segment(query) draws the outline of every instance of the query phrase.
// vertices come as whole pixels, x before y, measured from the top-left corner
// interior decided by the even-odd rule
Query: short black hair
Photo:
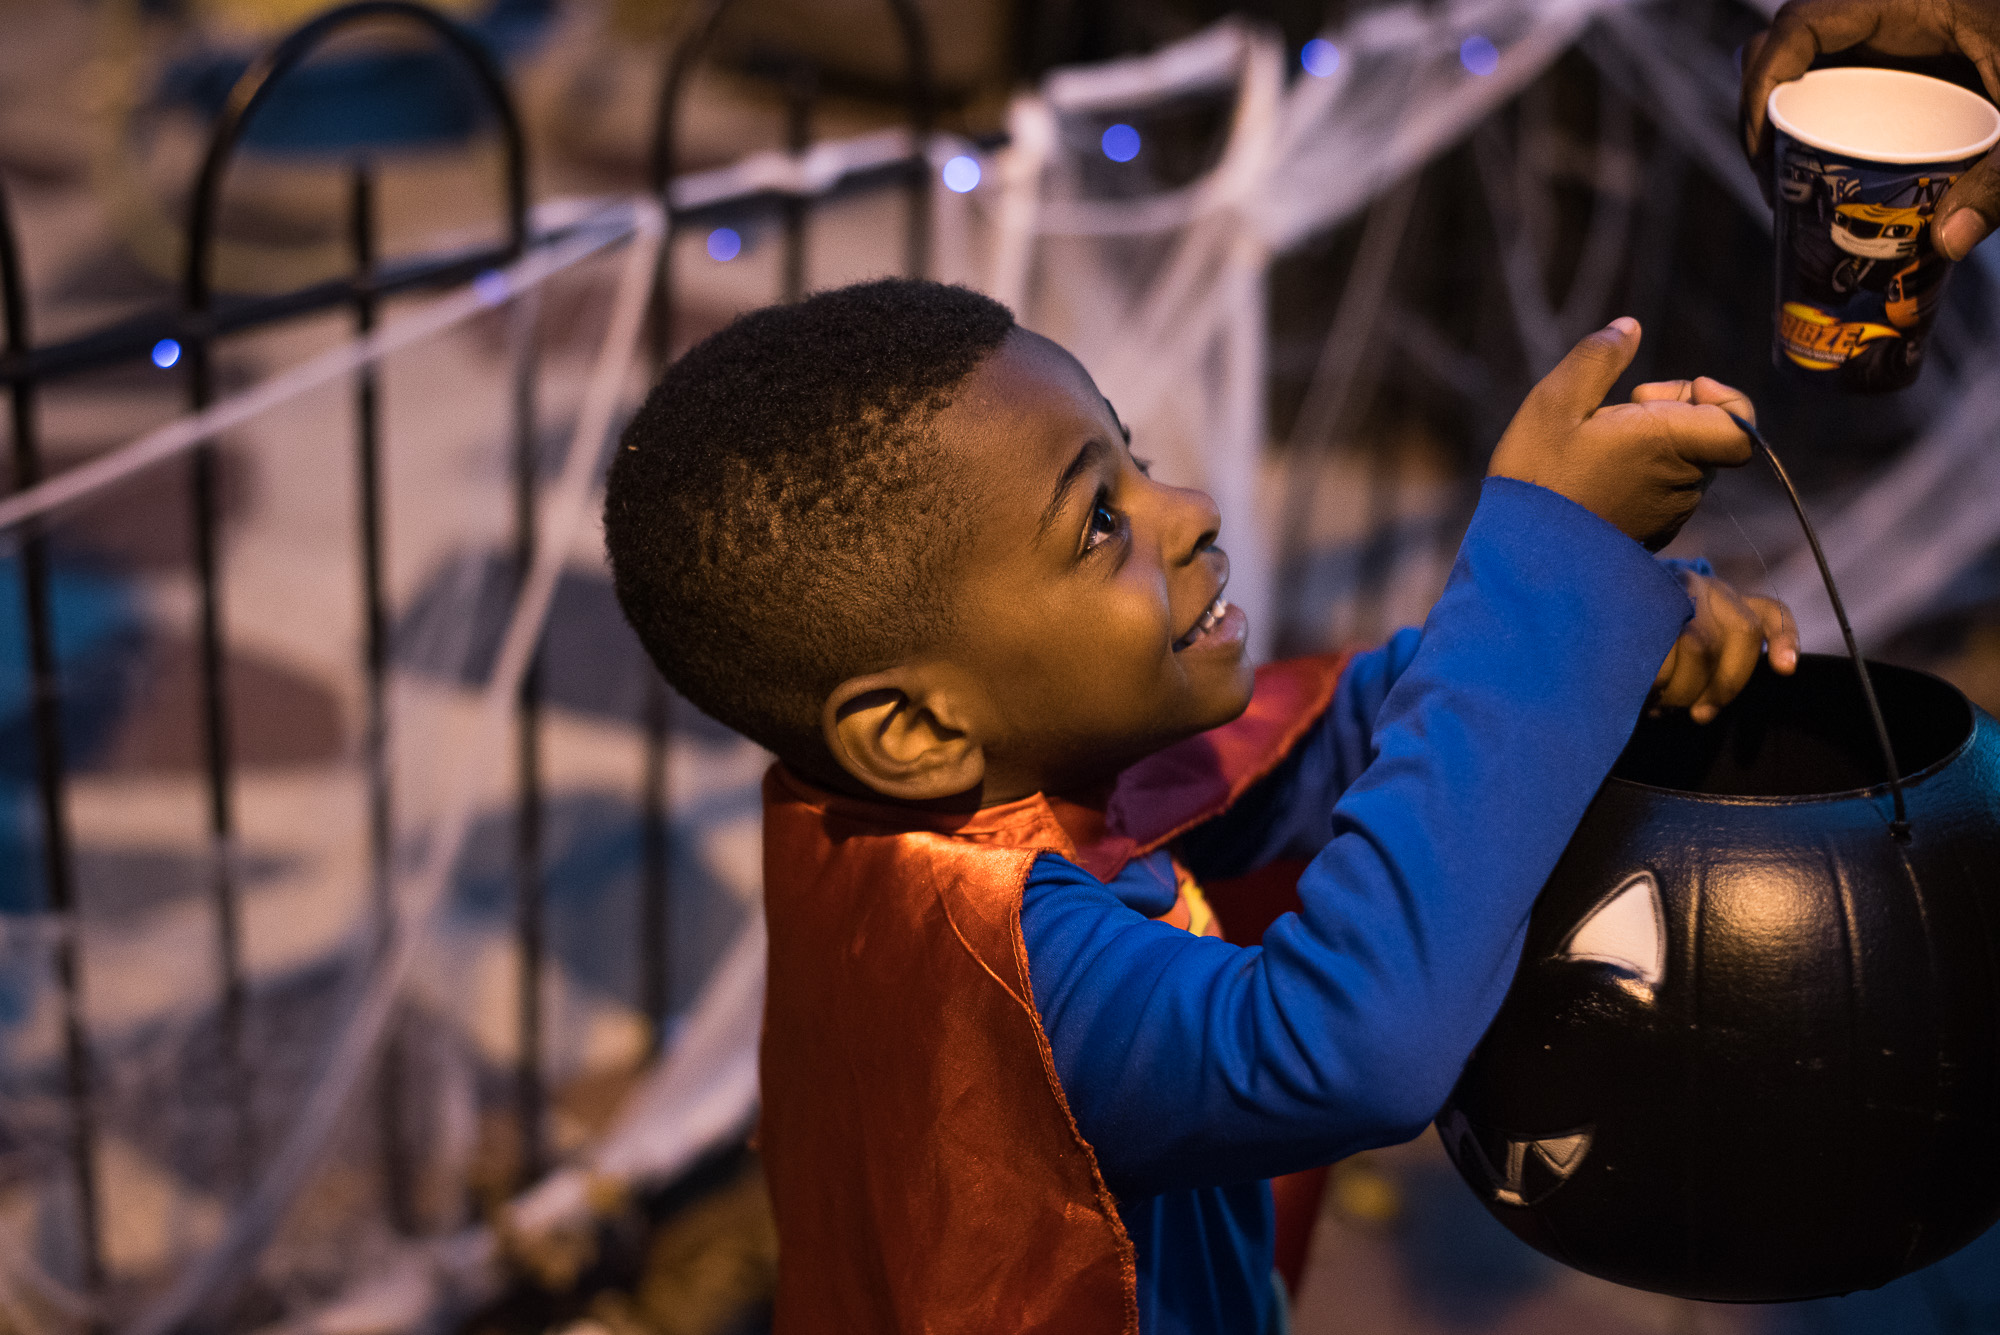
[[[626,430],[607,478],[606,541],[620,606],[669,683],[700,709],[789,760],[825,756],[818,716],[828,694],[843,680],[893,665],[937,640],[951,625],[950,595],[966,525],[967,499],[951,478],[930,424],[958,386],[1016,325],[1007,307],[969,289],[927,281],[892,279],[854,285],[746,314],[701,342],[671,366]]]

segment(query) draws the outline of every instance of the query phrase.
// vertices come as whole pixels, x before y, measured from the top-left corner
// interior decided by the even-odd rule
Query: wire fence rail
[[[790,132],[779,164],[678,179],[676,139],[691,73],[707,55],[730,0],[704,0],[665,60],[650,164],[652,195],[588,210],[531,207],[527,141],[506,72],[480,38],[454,20],[411,0],[358,0],[310,19],[249,65],[215,119],[189,195],[179,303],[42,346],[33,341],[20,250],[0,182],[0,379],[9,397],[14,492],[0,499],[0,539],[18,550],[45,918],[60,1009],[64,1141],[85,1325],[158,1335],[208,1323],[275,1233],[368,1076],[392,1067],[395,1007],[462,850],[482,775],[510,765],[514,792],[513,912],[518,1050],[512,1089],[524,1186],[551,1167],[542,978],[547,950],[540,644],[559,574],[587,510],[635,370],[656,372],[676,349],[675,233],[709,218],[776,214],[784,235],[779,300],[802,295],[807,228],[816,203],[838,195],[892,189],[908,195],[904,266],[918,275],[928,267],[933,109],[928,38],[913,0],[887,0],[905,53],[907,130],[846,159],[815,155],[810,132],[817,80],[804,64],[786,81]],[[92,1036],[88,1023],[62,675],[56,644],[49,528],[65,511],[171,466],[187,470],[209,914],[218,964],[214,999],[239,1181],[228,1185],[232,1208],[219,1237],[139,1306],[109,1295]],[[238,767],[231,736],[229,613],[221,556],[218,436],[314,388],[351,385],[363,720],[370,956],[367,984],[280,1143],[261,1146],[252,1107],[260,1070],[243,1037],[251,995],[244,964]],[[410,832],[398,829],[390,687],[394,614],[386,581],[381,369],[384,359],[496,307],[509,307],[512,602],[497,660],[480,693],[478,739],[455,759],[456,784],[405,866]],[[375,166],[363,151],[347,167],[345,230],[348,274],[275,295],[240,297],[216,291],[217,224],[231,167],[252,121],[290,77],[339,36],[389,24],[416,31],[454,58],[502,145],[500,243],[383,261]],[[188,415],[53,477],[43,464],[40,390],[52,381],[144,360],[164,338],[177,343]],[[549,280],[596,256],[623,249],[614,299],[558,476],[538,476],[541,358],[531,301]],[[643,707],[636,1005],[659,1043],[669,1009],[670,837],[667,780],[674,698],[650,673]],[[218,397],[215,352],[226,340],[344,309],[352,339],[229,397]],[[417,1227],[395,1150],[404,1120],[395,1079],[372,1082],[387,1152],[381,1209],[405,1233]],[[436,298],[385,323],[384,301],[427,292]]]

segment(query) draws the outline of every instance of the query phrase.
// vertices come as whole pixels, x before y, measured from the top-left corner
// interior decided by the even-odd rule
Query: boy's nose
[[[1170,558],[1181,564],[1190,563],[1215,544],[1219,535],[1220,515],[1215,503],[1205,492],[1190,488],[1169,488],[1171,514],[1167,550]]]

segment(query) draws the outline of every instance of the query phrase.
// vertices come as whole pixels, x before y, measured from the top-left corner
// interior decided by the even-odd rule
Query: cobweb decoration
[[[1248,612],[1254,656],[1267,657],[1276,624],[1274,527],[1259,500],[1260,468],[1266,446],[1266,280],[1273,256],[1360,213],[1518,94],[1571,45],[1594,18],[1619,8],[1617,0],[1570,0],[1552,5],[1473,0],[1444,6],[1401,5],[1373,11],[1326,38],[1340,55],[1331,75],[1286,81],[1286,54],[1268,33],[1232,20],[1150,56],[1053,74],[1038,95],[1018,99],[1009,113],[1010,145],[998,162],[999,197],[991,209],[990,266],[977,279],[1033,326],[1074,350],[1127,421],[1162,478],[1207,490],[1217,503],[1233,564],[1228,596]],[[1229,105],[1227,137],[1213,166],[1194,181],[1142,198],[1109,198],[1090,178],[1094,125],[1205,94]],[[1466,43],[1476,39],[1491,44],[1492,67],[1477,73],[1465,60]],[[1358,344],[1352,328],[1341,328],[1339,343]]]

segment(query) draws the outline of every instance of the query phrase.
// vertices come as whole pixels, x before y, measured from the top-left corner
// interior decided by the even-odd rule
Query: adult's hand
[[[1793,0],[1778,11],[1771,28],[1748,44],[1743,74],[1741,112],[1747,150],[1762,182],[1769,180],[1771,137],[1766,114],[1769,95],[1778,84],[1802,76],[1818,55],[1859,46],[1886,56],[1923,57],[1959,53],[1974,61],[1989,95],[2000,101],[2000,0]],[[1966,172],[1940,200],[1932,221],[1933,243],[1949,259],[1960,260],[2000,222],[2000,146]]]

